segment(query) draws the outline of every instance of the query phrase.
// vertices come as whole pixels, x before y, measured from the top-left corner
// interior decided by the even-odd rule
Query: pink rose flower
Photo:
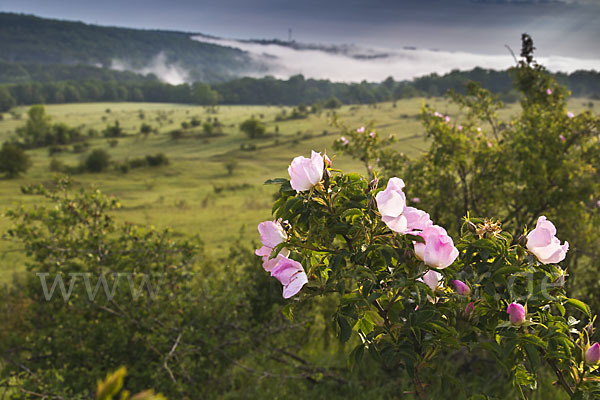
[[[324,171],[324,161],[322,156],[312,150],[311,159],[300,156],[294,158],[288,170],[291,180],[291,185],[293,189],[299,192],[311,189],[314,186],[322,179]]]
[[[375,138],[376,134],[373,130],[372,132],[369,133],[369,135],[371,138]]]
[[[547,220],[545,216],[540,216],[537,221],[536,228],[531,231],[527,236],[527,249],[536,256],[538,260],[544,264],[557,263],[564,259],[569,248],[569,244],[565,241],[563,245],[560,244],[560,240],[556,236],[556,228],[551,222]]]
[[[283,286],[283,298],[287,299],[297,294],[306,283],[308,283],[308,278],[302,266],[299,262],[290,259],[286,257],[281,257],[275,267],[271,271],[271,275],[280,281]]]
[[[347,145],[349,144],[349,140],[344,136],[341,136],[343,137],[339,137],[341,138],[339,139],[342,144]]]
[[[417,234],[424,239],[425,243],[414,242],[414,248],[416,256],[428,266],[440,269],[446,268],[453,263],[459,254],[458,249],[454,246],[452,238],[448,235],[445,229],[436,225],[427,226],[421,233]]]
[[[421,202],[420,198],[419,197],[415,197],[410,200],[414,203],[418,203],[417,204]]]
[[[567,117],[570,118],[574,118],[574,113],[573,113],[569,111],[568,113],[567,111]]]
[[[451,118],[449,116],[445,116],[444,118],[445,122],[450,122]]]
[[[507,312],[509,315],[510,322],[515,325],[520,325],[524,323],[525,321],[525,314],[526,316],[525,310],[523,306],[517,303],[512,303],[507,307]]]
[[[287,235],[285,231],[279,221],[274,220],[272,221],[266,221],[262,222],[258,225],[258,229],[260,236],[261,241],[263,245],[272,248],[276,247],[279,244],[287,239]]]
[[[561,142],[565,142],[566,141],[566,137],[565,139],[564,135],[561,134],[560,133],[559,138]]]
[[[551,95],[552,93],[552,91],[549,87],[547,90],[546,88],[546,93],[547,95]]]
[[[406,206],[403,212],[403,216],[407,219],[407,233],[417,233],[424,230],[426,228],[433,225],[433,223],[430,218],[430,215],[424,211],[420,210],[416,208]]]
[[[376,194],[376,202],[383,221],[392,231],[400,233],[405,233],[407,229],[407,220],[403,213],[406,206],[406,197],[402,190],[404,187],[404,183],[402,179],[395,177],[389,179],[386,189]]]
[[[458,131],[462,131],[463,127],[462,125],[458,125],[457,127]]]
[[[597,342],[593,344],[593,345],[589,347],[585,353],[585,359],[586,363],[593,365],[598,363],[600,360],[600,346]]]
[[[459,280],[453,280],[451,282],[455,289],[458,294],[462,296],[467,296],[469,295],[471,291],[469,287],[463,282]]]
[[[359,127],[361,128],[356,129],[356,132],[359,133],[364,133],[365,131],[365,127],[363,126]]]
[[[432,291],[436,291],[435,290],[439,285],[440,280],[441,282],[442,276],[442,275],[436,271],[432,270],[427,271],[420,280],[430,287]]]
[[[264,221],[258,225],[258,229],[263,246],[255,251],[255,254],[262,257],[265,270],[270,271],[276,263],[276,258],[270,259],[274,247],[286,240],[287,240],[287,235],[284,230],[279,221],[274,220],[272,221]],[[283,247],[279,254],[285,256],[289,255],[289,251]]]

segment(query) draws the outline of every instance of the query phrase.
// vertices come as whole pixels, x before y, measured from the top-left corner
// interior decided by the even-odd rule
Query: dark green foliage
[[[240,124],[240,130],[243,132],[251,139],[259,138],[264,136],[266,131],[265,125],[258,120],[254,119],[255,118],[251,118],[244,121]]]
[[[85,160],[84,165],[86,171],[96,173],[102,172],[108,168],[110,161],[110,156],[106,150],[100,149],[95,149],[89,154]]]
[[[5,87],[4,86],[0,86],[0,112],[8,111],[9,110],[16,105],[16,101],[9,90]]]
[[[152,30],[140,30],[89,25],[82,23],[45,19],[27,15],[0,13],[0,59],[23,64],[85,64],[92,65],[99,64],[105,67],[110,67],[115,59],[137,68],[145,67],[161,54],[165,62],[178,65],[189,72],[191,81],[202,80],[212,82],[222,80],[244,71],[256,69],[257,65],[249,56],[240,50],[201,42],[191,39],[192,33]]]
[[[112,216],[118,211],[119,203],[95,190],[70,190],[68,180],[60,180],[49,187],[27,187],[25,194],[42,196],[37,207],[15,209],[6,214],[14,222],[6,238],[19,242],[30,255],[27,272],[9,287],[0,291],[0,354],[2,358],[0,388],[10,378],[15,400],[30,399],[30,392],[41,393],[49,398],[82,399],[93,398],[96,382],[120,366],[127,366],[126,386],[133,394],[152,387],[170,399],[249,398],[287,398],[300,395],[308,399],[355,398],[368,399],[395,388],[366,366],[351,382],[341,347],[327,340],[318,346],[311,345],[311,338],[332,336],[331,325],[320,318],[321,311],[329,315],[334,311],[329,301],[307,301],[291,323],[280,311],[283,301],[279,284],[265,273],[253,251],[237,242],[232,243],[231,252],[223,259],[210,259],[197,238],[184,239],[169,231],[116,223]],[[48,300],[41,286],[43,276],[50,289],[57,276],[62,278],[66,291],[74,284],[67,302],[58,286]],[[96,285],[103,276],[112,295],[110,299],[101,284],[93,296]],[[364,386],[371,386],[371,391],[362,395]]]
[[[232,158],[224,162],[224,164],[223,164],[229,176],[233,175],[233,174],[235,170],[238,166],[238,161]]]
[[[50,117],[46,114],[44,105],[34,105],[28,109],[28,118],[25,126],[17,128],[17,133],[24,145],[29,148],[33,148],[45,146],[59,146],[79,142],[85,140],[79,128],[71,127],[63,123],[51,124]]]
[[[140,133],[141,133],[145,136],[146,136],[152,132],[152,126],[148,124],[144,123],[143,122],[140,128]]]
[[[277,80],[273,78],[240,78],[227,82],[210,85],[202,83],[171,85],[153,80],[127,79],[101,80],[93,77],[89,80],[39,83],[31,81],[0,86],[0,106],[6,110],[15,105],[23,104],[104,101],[128,101],[171,102],[208,105],[223,104],[275,104],[296,105],[299,100],[307,104],[324,103],[329,107],[350,104],[370,103],[422,96],[441,96],[449,90],[465,93],[467,84],[472,81],[481,81],[482,86],[498,94],[503,101],[514,102],[519,100],[519,93],[512,89],[513,81],[511,75],[515,70],[497,71],[476,68],[465,72],[454,71],[442,76],[434,74],[409,81],[380,83],[337,83],[326,80],[305,79],[301,75],[285,80]],[[600,73],[592,71],[578,71],[568,75],[560,73],[554,75],[558,82],[568,86],[575,96],[600,97]]]
[[[324,103],[323,107],[329,109],[334,109],[338,108],[342,106],[342,102],[334,96],[332,96]]]
[[[116,120],[113,125],[108,125],[102,132],[105,138],[116,138],[121,137],[125,135],[123,130],[118,120]]]
[[[148,155],[145,157],[149,166],[153,167],[155,166],[168,165],[169,161],[167,157],[164,153],[159,153],[155,155]]]
[[[17,144],[8,142],[4,142],[0,150],[0,172],[5,173],[8,178],[13,178],[27,171],[31,165],[31,162],[28,155],[26,154],[24,149]]]

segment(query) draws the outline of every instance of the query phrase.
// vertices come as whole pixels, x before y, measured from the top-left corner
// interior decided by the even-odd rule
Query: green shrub
[[[0,172],[4,172],[8,178],[13,178],[27,171],[31,166],[31,162],[29,157],[25,152],[25,150],[15,143],[4,142],[0,150]]]
[[[251,118],[246,120],[240,124],[240,130],[244,133],[250,138],[253,139],[262,137],[265,135],[266,129],[265,125],[259,121],[255,119]]]
[[[86,171],[90,172],[97,173],[104,171],[107,169],[110,163],[110,156],[106,150],[100,149],[95,149],[89,154],[85,160],[84,164]]]

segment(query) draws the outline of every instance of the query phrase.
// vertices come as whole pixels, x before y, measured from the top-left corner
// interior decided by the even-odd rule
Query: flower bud
[[[477,229],[477,226],[473,223],[469,221],[467,223],[467,228],[470,232],[475,233],[476,233]]]
[[[374,178],[374,179],[370,181],[368,185],[369,191],[371,191],[377,189],[379,181],[379,179],[378,178]]]
[[[589,347],[585,353],[585,359],[586,363],[593,365],[593,364],[597,364],[600,360],[600,346],[597,342],[593,344],[593,345]]]
[[[507,311],[508,315],[509,313],[510,322],[515,325],[520,325],[524,323],[525,321],[525,314],[526,316],[525,310],[523,306],[517,303],[512,303],[508,306]]]
[[[462,296],[467,296],[469,295],[471,291],[469,287],[463,282],[459,280],[453,280],[451,282],[458,294]]]
[[[466,307],[464,312],[466,316],[470,318],[472,315],[474,311],[474,304],[473,302],[469,302]]]
[[[520,235],[517,240],[517,243],[522,246],[525,247],[527,244],[527,237],[524,235]]]

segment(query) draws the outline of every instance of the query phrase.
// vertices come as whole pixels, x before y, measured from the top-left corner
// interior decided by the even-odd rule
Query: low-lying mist
[[[342,82],[359,82],[364,80],[378,82],[391,76],[396,80],[407,80],[432,73],[444,74],[454,69],[467,70],[477,67],[500,70],[508,68],[516,64],[508,49],[505,55],[487,55],[462,52],[452,52],[410,48],[400,49],[370,49],[353,46],[318,48],[318,46],[287,45],[274,43],[265,43],[210,38],[199,36],[194,40],[240,49],[247,52],[253,57],[269,66],[267,73],[277,78],[284,79],[297,74],[302,74],[306,77]],[[600,59],[582,59],[553,56],[551,57],[541,57],[537,59],[551,71],[571,72],[582,69],[600,69]],[[256,73],[251,75],[257,77]]]
[[[163,82],[176,85],[190,82],[188,71],[181,67],[175,64],[167,62],[166,55],[162,52],[160,52],[145,66],[141,68],[136,68],[126,61],[120,60],[113,60],[110,68],[119,71],[129,71],[145,75],[154,74]]]

